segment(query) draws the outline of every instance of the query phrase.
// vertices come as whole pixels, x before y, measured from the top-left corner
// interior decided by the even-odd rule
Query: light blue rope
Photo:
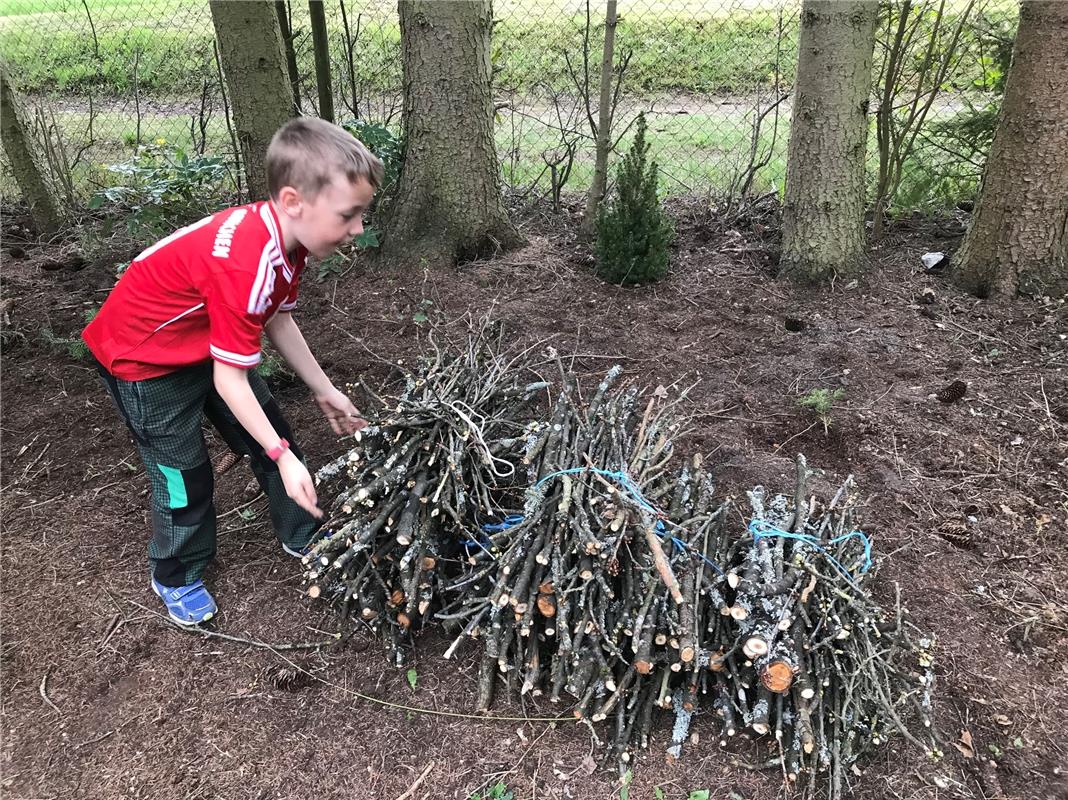
[[[577,467],[554,472],[544,477],[535,484],[533,490],[539,489],[543,484],[552,479],[559,476],[591,472],[616,481],[645,509],[660,516],[660,511],[646,500],[637,486],[626,473],[619,471],[612,471],[589,467]]]
[[[749,524],[748,528],[755,541],[765,538],[779,538],[792,539],[810,545],[823,554],[833,566],[853,585],[853,574],[835,558],[820,543],[819,539],[809,534],[791,532],[782,530],[761,519],[752,519]],[[834,544],[845,541],[855,537],[860,539],[864,548],[864,560],[859,570],[862,574],[867,572],[873,564],[871,557],[871,543],[865,534],[858,530],[854,530],[829,540],[828,544]]]
[[[726,575],[720,566],[692,548],[684,541],[673,535],[669,537],[671,542],[683,550],[698,558],[714,569],[721,576]],[[659,520],[656,524],[655,529],[661,538],[665,538],[667,535],[664,529],[664,522]],[[667,524],[675,524],[670,522]]]
[[[612,471],[591,467],[578,467],[558,471],[548,474],[541,479],[531,488],[535,491],[548,481],[559,476],[586,473],[591,472],[613,480],[619,483],[636,502],[644,509],[658,517],[664,518],[663,513],[648,501],[643,495],[640,489],[626,473],[621,471]],[[660,538],[667,539],[684,551],[700,559],[717,571],[720,576],[725,574],[720,566],[692,548],[687,543],[675,536],[667,534],[663,521],[657,521],[655,528]],[[678,526],[668,521],[669,525]]]

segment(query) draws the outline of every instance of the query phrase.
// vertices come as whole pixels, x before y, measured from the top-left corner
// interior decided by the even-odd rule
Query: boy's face
[[[352,183],[343,176],[334,179],[324,187],[310,200],[291,187],[284,187],[279,194],[278,205],[290,222],[289,228],[291,235],[315,257],[324,258],[363,232],[363,216],[369,207],[374,195],[374,187],[365,179]]]

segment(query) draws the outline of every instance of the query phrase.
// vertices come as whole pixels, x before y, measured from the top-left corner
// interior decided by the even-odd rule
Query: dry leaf
[[[961,729],[960,740],[953,745],[965,758],[969,759],[973,758],[975,754],[973,746],[971,734],[967,729]]]
[[[665,400],[668,396],[668,390],[663,385],[659,385],[653,392],[654,396]]]
[[[994,718],[995,722],[999,725],[1006,727],[1011,726],[1012,722],[1006,715],[1002,714],[997,714]]]

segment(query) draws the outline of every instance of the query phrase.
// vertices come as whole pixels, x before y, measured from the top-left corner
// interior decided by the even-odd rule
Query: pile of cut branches
[[[439,563],[455,551],[454,528],[499,513],[495,497],[519,477],[517,452],[525,437],[534,398],[547,387],[543,382],[523,382],[525,352],[513,353],[503,344],[501,327],[485,324],[468,339],[466,350],[458,352],[440,348],[429,338],[433,353],[420,359],[411,372],[398,365],[403,382],[396,396],[383,397],[363,385],[371,404],[364,412],[371,425],[356,436],[356,445],[316,474],[335,495],[327,522],[303,559],[309,596],[327,598],[339,606],[345,639],[353,615],[391,640],[396,663],[403,663],[413,629],[422,623],[433,606],[440,579]]]
[[[436,348],[387,400],[364,388],[377,405],[357,446],[320,473],[337,491],[330,521],[305,559],[310,594],[334,600],[341,612],[345,637],[355,617],[391,640],[398,664],[411,645],[410,632],[421,624],[440,624],[454,637],[445,658],[470,639],[480,646],[477,708],[489,710],[498,690],[568,704],[571,716],[587,721],[620,764],[648,744],[658,708],[675,712],[667,758],[679,758],[695,714],[706,709],[719,729],[721,745],[755,738],[756,758],[731,745],[737,764],[781,770],[785,780],[813,792],[823,775],[833,798],[841,797],[855,760],[896,732],[937,755],[930,717],[932,646],[907,620],[899,602],[887,611],[872,598],[869,541],[855,526],[857,499],[851,476],[827,503],[810,494],[810,471],[800,455],[792,497],[752,489],[745,528],[732,502],[714,503],[712,475],[699,455],[684,459],[676,451],[690,430],[681,409],[689,390],[640,392],[613,367],[587,400],[561,367],[562,390],[549,407],[548,422],[532,422],[535,398],[547,385],[525,380],[529,352],[507,354],[499,336],[484,326],[458,355]],[[924,730],[909,728],[916,717]]]
[[[550,424],[529,439],[523,456],[530,484],[522,513],[494,532],[472,531],[477,546],[468,557],[465,571],[445,588],[452,602],[437,616],[460,629],[447,657],[466,635],[479,634],[483,644],[477,707],[488,709],[500,678],[511,688],[559,703],[565,693],[573,698],[573,716],[600,722],[613,714],[617,731],[612,737],[615,753],[626,760],[632,741],[647,742],[653,707],[670,703],[670,686],[677,681],[694,682],[708,655],[700,652],[695,610],[703,600],[703,588],[712,586],[727,507],[711,510],[713,482],[697,458],[681,470],[671,468],[675,440],[685,424],[675,413],[687,392],[666,403],[667,391],[655,394],[642,406],[634,388],[613,389],[621,370],[611,370],[585,407],[575,399],[576,388],[568,383],[555,404]]]
[[[729,545],[723,606],[717,612],[732,624],[721,631],[720,654],[709,664],[716,674],[712,705],[721,723],[721,744],[745,729],[755,737],[767,737],[774,752],[757,766],[781,770],[788,783],[807,775],[807,791],[813,793],[819,775],[828,776],[831,798],[841,798],[849,771],[859,757],[897,732],[935,757],[940,755],[930,717],[933,671],[932,644],[906,618],[898,598],[891,612],[881,608],[870,592],[870,548],[867,538],[855,527],[856,495],[851,475],[827,504],[808,493],[811,474],[803,456],[798,456],[793,501],[779,494],[769,499],[762,486],[748,492],[752,513],[746,530]],[[914,734],[905,720],[919,718],[922,731]]]

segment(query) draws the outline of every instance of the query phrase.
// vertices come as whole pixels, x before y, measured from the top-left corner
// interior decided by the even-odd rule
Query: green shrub
[[[261,361],[256,370],[261,377],[278,385],[296,383],[297,377],[294,372],[289,368],[288,364],[277,352],[270,348],[264,348]]]
[[[194,219],[219,209],[228,173],[224,158],[219,157],[195,156],[191,158],[182,150],[159,138],[154,143],[141,146],[131,160],[107,166],[108,171],[117,176],[117,183],[96,193],[90,201],[90,208],[96,209],[109,204],[128,214],[128,226],[134,235],[169,233],[173,229]]]
[[[811,409],[818,419],[824,426],[825,434],[829,433],[829,428],[832,422],[832,411],[835,403],[845,395],[844,389],[838,388],[831,390],[824,388],[811,390],[796,400],[799,406]]]
[[[384,180],[379,195],[386,193],[394,186],[399,175],[403,154],[401,139],[391,130],[382,124],[360,120],[343,123],[344,128],[363,144],[382,161],[384,168]]]
[[[645,139],[646,125],[643,113],[638,119],[636,137],[618,169],[615,196],[602,210],[598,220],[596,249],[598,273],[607,281],[619,284],[641,284],[657,280],[665,274],[668,267],[669,247],[674,237],[674,227],[661,206],[657,193],[658,171],[656,162],[648,160],[649,146]]]

